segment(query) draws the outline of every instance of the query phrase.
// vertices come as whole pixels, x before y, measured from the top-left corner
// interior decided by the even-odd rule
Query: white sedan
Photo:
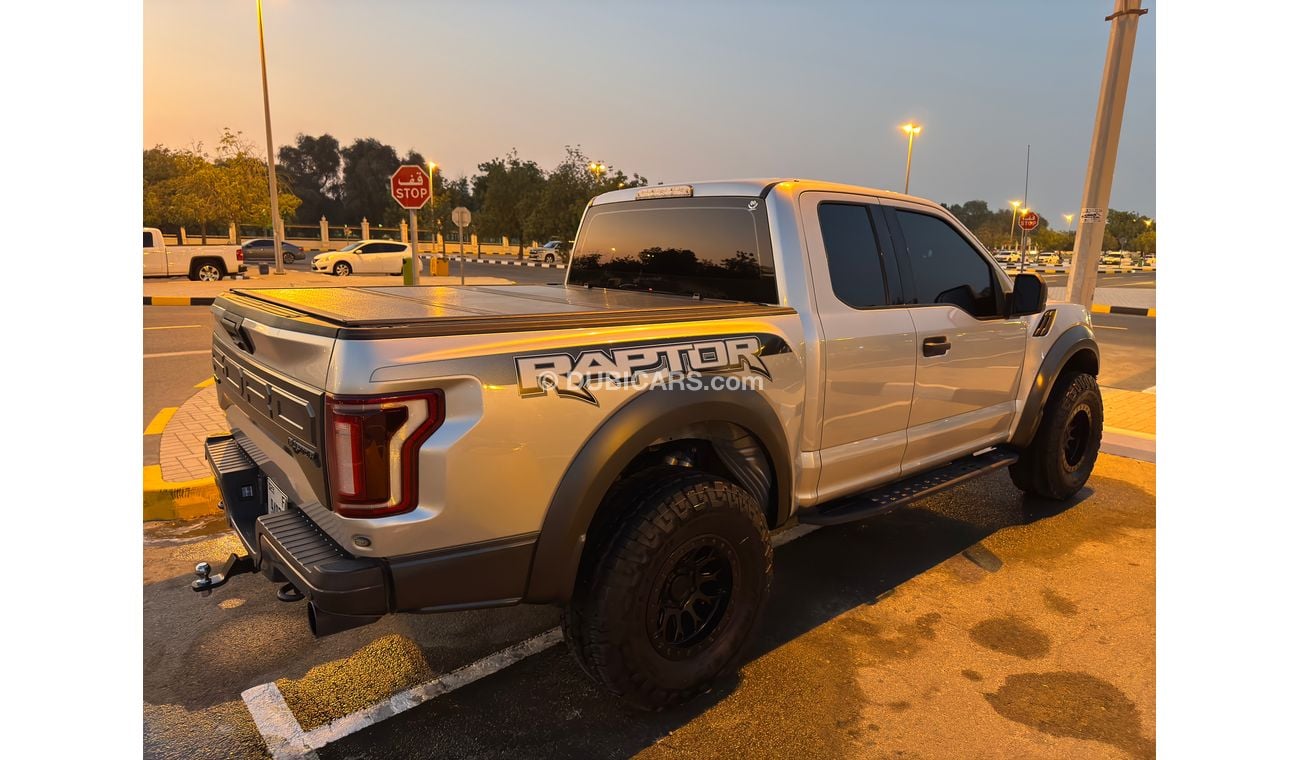
[[[361,274],[401,274],[404,261],[409,260],[411,253],[409,244],[393,241],[363,240],[349,245],[338,251],[319,254],[312,261],[312,271],[322,273],[329,273],[338,276],[348,276],[354,273]]]

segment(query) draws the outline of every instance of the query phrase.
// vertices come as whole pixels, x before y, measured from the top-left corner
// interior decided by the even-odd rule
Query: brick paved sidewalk
[[[180,407],[168,422],[163,432],[160,447],[160,464],[163,479],[168,482],[180,482],[203,479],[212,476],[205,460],[203,447],[205,438],[228,430],[228,424],[224,414],[218,405],[215,387],[210,386],[197,392]]]
[[[1152,392],[1139,392],[1103,387],[1102,392],[1104,408],[1105,429],[1144,434],[1154,436],[1156,432],[1156,394]]]

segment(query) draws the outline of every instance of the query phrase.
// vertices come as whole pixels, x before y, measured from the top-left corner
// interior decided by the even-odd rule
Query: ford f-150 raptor
[[[391,613],[433,612],[525,603],[562,604],[567,641],[586,673],[636,706],[655,709],[687,699],[736,666],[768,596],[772,573],[771,533],[792,523],[837,524],[871,517],[1005,466],[1017,487],[1036,497],[1067,500],[1083,486],[1095,464],[1102,431],[1099,358],[1088,311],[1076,304],[1048,303],[1037,274],[1006,275],[971,233],[935,202],[879,190],[794,179],[713,182],[623,189],[594,198],[584,212],[564,285],[236,289],[213,304],[213,369],[231,432],[207,439],[206,450],[228,520],[249,554],[230,558],[222,572],[200,565],[194,588],[207,591],[241,572],[261,570],[288,600],[306,598],[309,623],[318,636],[365,624]]]

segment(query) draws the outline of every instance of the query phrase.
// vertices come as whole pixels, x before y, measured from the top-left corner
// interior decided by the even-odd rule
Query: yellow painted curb
[[[163,480],[160,465],[151,465],[143,467],[143,517],[145,521],[156,520],[189,519],[219,513],[220,494],[212,477],[182,482],[168,482]]]
[[[177,411],[179,407],[167,407],[160,410],[151,421],[144,431],[144,435],[161,435],[166,425],[171,419]]]

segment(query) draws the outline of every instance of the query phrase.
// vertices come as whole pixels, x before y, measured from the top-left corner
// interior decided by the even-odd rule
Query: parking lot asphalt
[[[1102,454],[1089,486],[1070,505],[1026,501],[1001,471],[873,521],[818,530],[777,549],[774,591],[752,650],[739,674],[691,704],[658,715],[629,711],[593,686],[560,645],[319,749],[320,758],[457,757],[1000,757],[1151,757],[1154,753],[1154,465]],[[217,558],[233,547],[214,520],[145,529],[145,755],[180,758],[260,756],[267,752],[238,694],[251,686],[275,680],[303,728],[320,724],[556,625],[558,610],[531,606],[429,616],[402,615],[318,641],[309,636],[302,605],[276,602],[273,586],[259,576],[240,576],[205,599],[186,588],[193,561]]]

